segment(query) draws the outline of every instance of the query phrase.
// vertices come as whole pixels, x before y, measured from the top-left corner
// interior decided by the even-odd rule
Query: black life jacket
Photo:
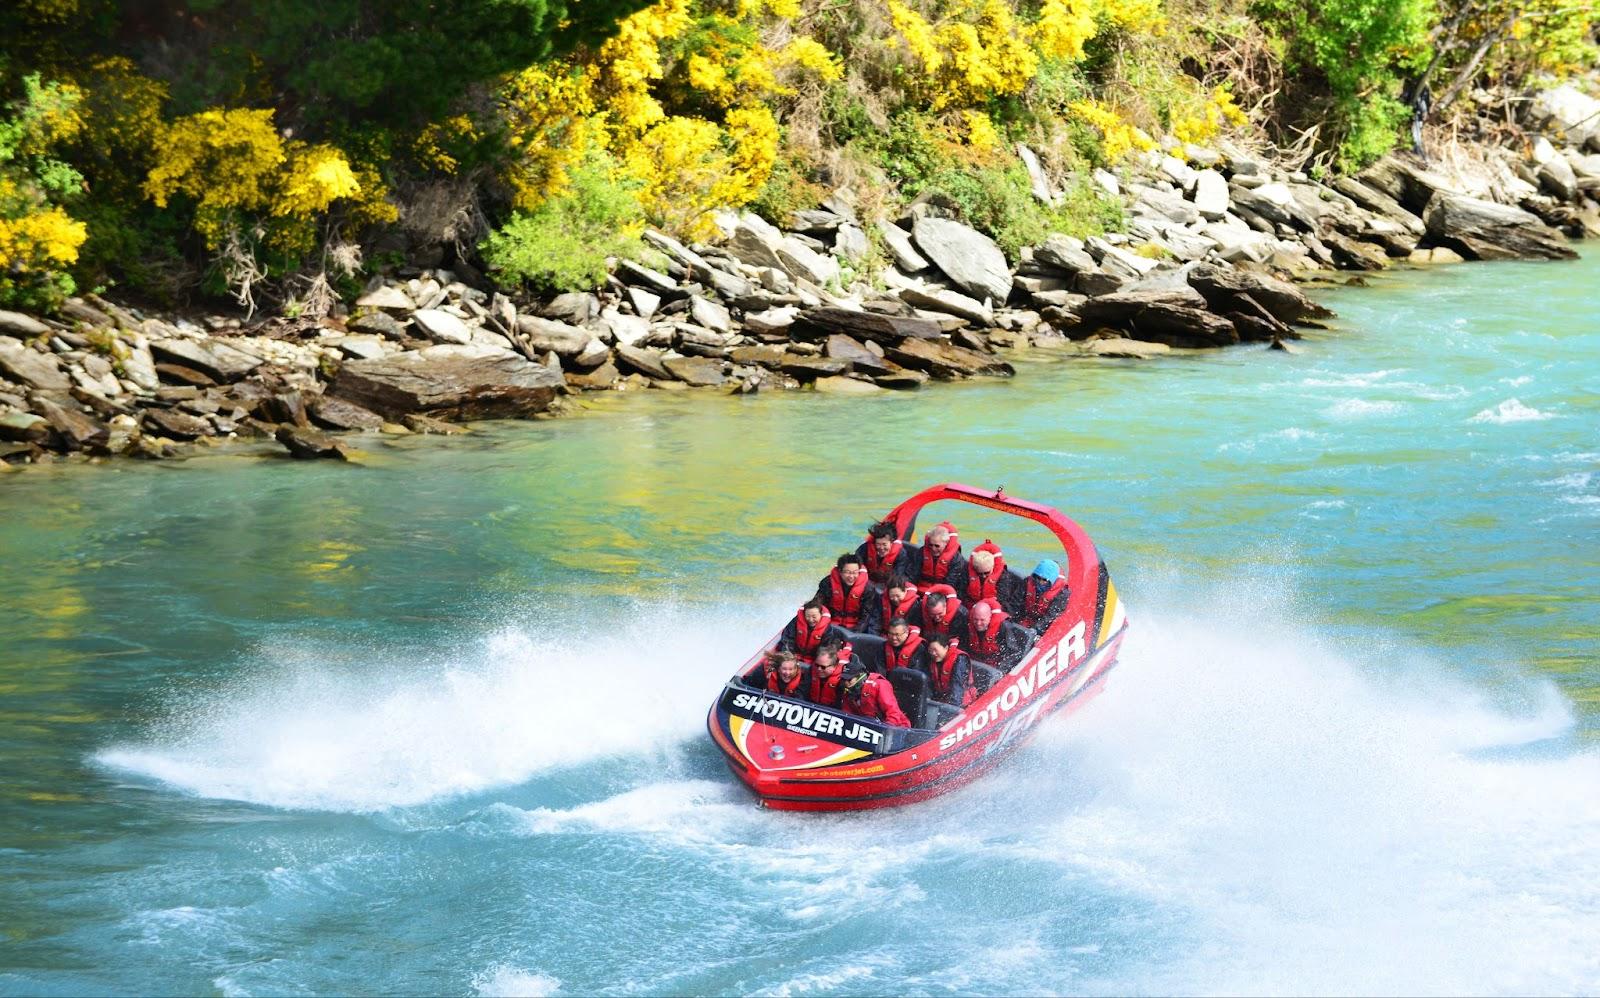
[[[951,567],[962,553],[957,533],[947,524],[940,524],[950,532],[942,552],[935,556],[925,537],[922,552],[920,581],[942,583],[948,578]]]
[[[1035,576],[1030,575],[1026,583],[1022,619],[1022,623],[1030,628],[1036,627],[1048,609],[1050,605],[1067,586],[1067,581],[1064,573],[1048,588],[1041,593],[1036,593]]]
[[[830,612],[825,606],[822,610],[815,629],[809,628],[805,618],[805,610],[803,606],[796,614],[795,650],[798,656],[808,661],[812,659],[832,623]]]
[[[1008,615],[991,602],[992,614],[987,629],[981,632],[975,632],[969,608],[969,621],[966,647],[972,656],[986,663],[998,662],[1001,650],[998,638],[1003,623],[1008,619]]]
[[[884,654],[886,671],[901,668],[911,667],[914,656],[923,643],[919,627],[910,627],[908,636],[905,642],[897,648],[886,639],[884,645]]]
[[[828,606],[842,627],[851,630],[856,630],[860,623],[862,601],[868,582],[867,572],[859,573],[854,587],[846,587],[841,576],[840,571],[836,566],[830,574],[831,588]]]
[[[965,595],[968,607],[985,599],[998,599],[998,582],[1004,576],[1006,569],[1003,554],[987,540],[974,551],[983,550],[991,551],[994,555],[994,566],[988,575],[980,575],[972,564],[969,556],[968,573]]]
[[[957,667],[967,660],[966,654],[959,649],[957,642],[952,640],[947,650],[943,664],[935,662],[930,655],[928,661],[928,670],[934,695],[944,699],[952,692],[952,683]],[[973,695],[969,664],[967,665],[968,681],[961,706],[965,706],[972,701]]]
[[[880,557],[877,553],[874,540],[869,534],[866,545],[865,554],[867,575],[872,582],[880,584],[886,583],[898,564],[903,550],[903,542],[898,539],[893,541],[887,554]]]

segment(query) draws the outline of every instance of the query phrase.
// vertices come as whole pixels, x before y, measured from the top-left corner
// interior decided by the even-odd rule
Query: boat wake
[[[705,696],[778,620],[769,609],[730,620],[688,613],[605,637],[556,638],[541,630],[501,629],[459,660],[409,670],[387,683],[307,669],[218,691],[184,707],[143,742],[103,750],[98,763],[194,794],[280,807],[369,813],[477,794],[432,831],[495,840],[538,840],[540,855],[601,853],[621,871],[670,861],[680,892],[704,882],[705,898],[678,893],[670,902],[720,914],[702,933],[726,932],[730,948],[770,930],[791,955],[738,978],[738,990],[785,994],[822,990],[1320,993],[1590,992],[1600,980],[1600,753],[1572,739],[1572,708],[1548,682],[1512,675],[1474,682],[1425,653],[1379,636],[1357,642],[1299,622],[1291,609],[1232,593],[1192,610],[1163,612],[1136,602],[1133,627],[1105,695],[1075,717],[1044,725],[1031,745],[975,785],[914,808],[823,816],[759,812],[702,740]],[[547,954],[532,985],[511,952],[475,982],[482,994],[586,984]],[[641,954],[638,965],[616,968],[635,991],[730,988]],[[864,932],[862,918],[877,926],[909,919],[943,928],[925,947]],[[509,789],[556,768],[570,770],[560,799],[531,800]],[[631,759],[603,780],[576,767],[616,755]]]

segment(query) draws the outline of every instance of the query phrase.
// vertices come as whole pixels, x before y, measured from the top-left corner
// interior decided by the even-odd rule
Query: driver
[[[871,718],[897,727],[910,727],[910,722],[899,706],[891,685],[888,680],[871,672],[862,663],[853,663],[846,673],[840,688],[841,694],[838,706],[845,712],[853,715]]]

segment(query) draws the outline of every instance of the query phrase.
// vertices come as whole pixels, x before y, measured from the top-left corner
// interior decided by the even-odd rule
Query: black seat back
[[[927,675],[918,669],[896,668],[887,675],[894,690],[897,702],[914,728],[924,728],[928,726],[925,722],[925,716],[929,703],[929,683]]]
[[[1004,674],[997,668],[975,661],[971,661],[973,681],[977,695],[981,696],[987,693],[992,686],[1001,679]]]
[[[884,651],[885,639],[881,636],[852,632],[850,638],[855,660],[860,661],[872,671],[881,674],[885,672],[885,660]]]

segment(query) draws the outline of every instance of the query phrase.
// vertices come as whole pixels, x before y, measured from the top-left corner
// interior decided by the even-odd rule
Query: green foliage
[[[480,249],[496,278],[505,287],[524,285],[539,291],[569,291],[594,289],[606,281],[608,257],[637,257],[644,248],[636,236],[643,216],[635,190],[615,180],[610,163],[598,156],[571,170],[571,188],[531,211],[515,213],[507,224],[487,237]]]
[[[1405,111],[1396,100],[1403,76],[1419,69],[1428,59],[1428,33],[1436,14],[1433,0],[1257,0],[1253,11],[1284,41],[1290,70],[1297,72],[1297,94],[1326,95],[1305,105],[1310,110],[1320,105],[1332,128],[1323,134],[1325,148],[1335,148],[1341,167],[1356,168],[1392,148]],[[1296,107],[1294,93],[1285,106]]]
[[[828,192],[826,188],[809,179],[803,165],[790,156],[781,152],[767,181],[761,191],[748,207],[762,217],[779,225],[787,225],[789,218],[794,211],[815,208]]]

